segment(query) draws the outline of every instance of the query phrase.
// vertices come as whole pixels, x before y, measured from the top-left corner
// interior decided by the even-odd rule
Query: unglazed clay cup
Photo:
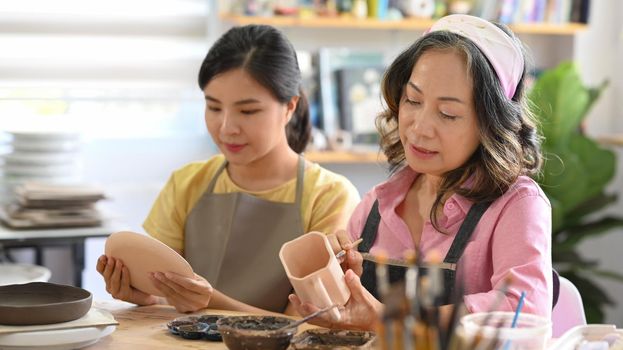
[[[328,239],[325,234],[318,232],[310,232],[282,245],[279,255],[287,275],[297,295],[302,302],[312,304],[320,308],[324,308],[334,304],[343,305],[347,302],[350,296],[350,291],[346,285],[343,272],[334,254]],[[340,319],[339,309],[335,308],[328,312],[335,321]]]

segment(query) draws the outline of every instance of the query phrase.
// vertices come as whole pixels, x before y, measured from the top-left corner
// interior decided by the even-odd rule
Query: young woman
[[[259,309],[285,312],[291,287],[278,257],[278,251],[283,243],[309,231],[332,232],[345,227],[350,214],[359,201],[358,192],[348,180],[304,159],[301,155],[310,137],[310,124],[307,100],[301,89],[301,77],[294,48],[281,32],[269,26],[252,25],[230,29],[209,50],[199,72],[199,85],[204,93],[206,102],[205,121],[211,137],[222,153],[205,162],[192,163],[174,172],[157,199],[143,226],[146,231],[184,256],[197,274],[193,280],[170,274],[154,273],[153,282],[166,296],[166,301],[130,288],[128,271],[121,261],[101,256],[96,269],[104,276],[108,290],[114,297],[141,305],[167,301],[181,311],[193,311],[207,307],[255,312]]]
[[[526,69],[525,58],[521,42],[507,29],[476,17],[452,14],[437,21],[428,32],[394,60],[383,78],[383,95],[387,108],[377,120],[382,139],[382,148],[388,159],[393,176],[367,194],[354,212],[348,227],[349,236],[341,239],[344,248],[350,248],[349,242],[360,237],[364,240],[358,247],[360,253],[385,252],[391,258],[402,259],[407,250],[417,251],[424,261],[434,252],[443,258],[445,289],[442,304],[448,301],[456,280],[461,280],[464,288],[463,304],[468,312],[488,311],[500,299],[497,310],[514,311],[522,292],[526,292],[524,312],[550,317],[552,304],[551,235],[551,208],[547,198],[537,184],[528,176],[538,171],[541,161],[537,131],[524,97]],[[345,263],[357,272],[347,271],[346,279],[354,294],[343,312],[341,327],[370,328],[383,306],[377,299],[373,261],[363,261],[360,254],[351,249]],[[302,305],[293,294],[290,299],[301,314],[307,314],[316,308],[311,305]],[[403,278],[404,270],[398,266],[389,266],[392,281]],[[513,280],[506,293],[499,292],[508,275]],[[442,306],[442,315],[450,312],[453,306]]]

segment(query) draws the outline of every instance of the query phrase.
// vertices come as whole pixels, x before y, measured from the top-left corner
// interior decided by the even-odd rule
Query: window
[[[196,84],[198,68],[208,48],[207,27],[210,2],[206,0],[110,0],[103,1],[82,0],[22,0],[0,2],[0,123],[2,129],[25,128],[37,128],[45,124],[77,129],[89,137],[101,138],[134,136],[155,137],[192,133],[205,134],[202,119],[203,97]]]

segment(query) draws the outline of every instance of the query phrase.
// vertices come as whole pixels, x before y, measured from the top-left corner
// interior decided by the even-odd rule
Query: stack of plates
[[[88,227],[101,225],[101,216],[95,205],[97,201],[105,198],[102,190],[96,187],[76,184],[68,185],[62,185],[43,183],[26,182],[15,187],[13,202],[0,206],[0,221],[12,228],[48,228],[71,227]]]
[[[4,155],[4,174],[6,178],[19,179],[62,179],[76,176],[78,171],[78,153],[80,145],[80,137],[78,133],[60,132],[16,132],[8,132],[12,139],[9,146],[10,152]]]
[[[6,136],[0,146],[0,195],[0,204],[6,204],[11,196],[14,187],[28,181],[42,181],[48,183],[80,182],[80,172],[79,151],[81,142],[79,133],[73,132],[16,131],[7,131],[2,136]]]

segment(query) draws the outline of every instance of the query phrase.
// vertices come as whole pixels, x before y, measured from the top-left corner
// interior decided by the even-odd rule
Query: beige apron
[[[214,288],[233,298],[256,307],[277,312],[283,312],[288,303],[287,295],[293,291],[278,256],[279,250],[282,244],[299,236],[304,233],[300,210],[304,179],[305,160],[299,156],[296,185],[295,203],[271,202],[242,192],[218,194],[213,192],[217,179],[227,166],[226,160],[217,171],[206,191],[192,209],[186,221],[184,255],[196,273],[207,279]]]

